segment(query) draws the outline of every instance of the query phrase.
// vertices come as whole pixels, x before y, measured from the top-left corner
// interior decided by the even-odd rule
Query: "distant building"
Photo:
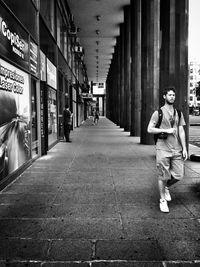
[[[196,96],[196,92],[195,88],[200,80],[200,62],[196,60],[192,60],[194,61],[190,61],[189,66],[189,106],[192,107],[199,107],[200,105],[200,98],[199,100]]]

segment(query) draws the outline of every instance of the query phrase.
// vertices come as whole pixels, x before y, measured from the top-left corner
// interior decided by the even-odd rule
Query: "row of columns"
[[[140,136],[141,144],[153,144],[153,136],[147,133],[147,127],[152,113],[163,104],[162,92],[165,87],[172,86],[176,88],[176,107],[182,110],[187,124],[189,119],[188,102],[188,22],[188,0],[131,0],[131,5],[124,7],[124,23],[120,24],[120,34],[117,38],[116,44],[107,80],[106,93],[107,117],[126,131],[129,131],[131,136]],[[187,138],[189,128],[187,125],[186,130]]]

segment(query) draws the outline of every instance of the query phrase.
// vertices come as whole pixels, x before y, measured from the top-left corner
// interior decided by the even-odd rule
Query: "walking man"
[[[64,134],[66,141],[67,142],[71,142],[70,139],[70,133],[72,122],[72,117],[73,115],[69,109],[68,103],[67,105],[66,103],[65,108],[63,111],[63,118],[64,130]]]
[[[171,197],[169,191],[169,187],[182,179],[184,175],[184,162],[188,156],[186,147],[185,134],[184,128],[185,122],[182,112],[178,112],[173,106],[175,99],[175,89],[170,87],[164,90],[163,95],[165,102],[164,106],[161,107],[162,115],[162,120],[159,128],[156,127],[159,119],[159,112],[155,111],[152,115],[147,129],[148,133],[154,134],[158,134],[158,138],[156,144],[156,163],[158,171],[158,185],[160,196],[160,210],[163,212],[169,212],[168,203],[166,202],[171,201]]]

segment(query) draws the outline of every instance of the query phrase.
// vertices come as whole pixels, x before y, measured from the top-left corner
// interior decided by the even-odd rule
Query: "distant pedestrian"
[[[97,109],[94,114],[94,124],[97,125],[99,120],[99,113]]]
[[[69,107],[67,103],[65,106],[65,109],[63,111],[63,120],[64,130],[64,134],[66,141],[67,142],[71,142],[70,139],[70,133],[72,125],[72,119],[73,113],[71,113],[71,110],[70,112]]]
[[[158,184],[160,196],[160,210],[163,212],[169,212],[167,201],[171,201],[171,197],[169,191],[169,187],[182,179],[184,175],[184,160],[186,160],[188,156],[186,146],[185,136],[185,132],[183,127],[185,124],[184,118],[182,112],[177,111],[173,106],[175,99],[175,90],[172,86],[172,88],[166,88],[163,93],[163,97],[165,101],[165,105],[161,107],[162,115],[162,120],[159,128],[156,127],[159,120],[159,114],[158,110],[153,113],[149,123],[147,131],[152,134],[157,134],[158,138],[156,144],[156,161],[158,172]]]

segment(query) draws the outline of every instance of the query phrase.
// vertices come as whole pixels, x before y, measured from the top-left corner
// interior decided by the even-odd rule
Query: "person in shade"
[[[165,103],[161,108],[163,114],[161,123],[159,128],[156,127],[159,119],[159,112],[155,110],[152,115],[147,129],[148,133],[154,134],[158,134],[158,138],[156,144],[156,163],[158,171],[158,185],[160,196],[160,201],[159,205],[162,212],[169,212],[168,201],[171,201],[171,196],[169,191],[169,187],[181,180],[184,176],[184,160],[186,160],[188,156],[186,146],[185,135],[185,131],[183,127],[185,125],[185,121],[182,112],[178,112],[174,107],[175,95],[175,89],[171,87],[164,89],[163,96]]]
[[[65,108],[63,111],[63,120],[64,130],[64,134],[66,141],[67,142],[71,142],[70,138],[70,134],[72,122],[72,117],[73,115],[69,109],[69,105],[67,104],[66,103]]]
[[[97,125],[99,120],[99,113],[97,109],[94,114],[94,124]]]

